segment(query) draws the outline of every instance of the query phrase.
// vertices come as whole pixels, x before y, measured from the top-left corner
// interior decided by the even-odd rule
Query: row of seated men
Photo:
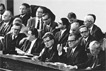
[[[27,5],[29,9],[29,6],[25,3],[23,3],[20,7],[20,15],[14,17],[14,19],[12,19],[12,15],[10,11],[9,10],[5,10],[2,16],[1,22],[0,25],[0,48],[3,52],[3,54],[16,54],[27,55],[31,55],[34,57],[31,59],[35,60],[37,59],[38,60],[46,62],[59,62],[67,64],[70,68],[81,69],[85,68],[88,69],[101,70],[105,70],[105,48],[103,47],[101,47],[101,45],[105,36],[104,34],[98,26],[94,24],[96,20],[96,16],[93,14],[89,14],[84,18],[84,22],[80,20],[76,19],[76,17],[75,13],[72,12],[68,14],[68,19],[66,18],[61,18],[59,22],[58,23],[54,22],[55,20],[55,16],[48,8],[42,7],[38,7],[36,13],[36,17],[29,18],[29,20],[26,16],[27,14]],[[27,23],[24,23],[24,21],[27,21]],[[28,19],[26,20],[25,20],[26,18]],[[0,6],[1,8],[1,4]]]

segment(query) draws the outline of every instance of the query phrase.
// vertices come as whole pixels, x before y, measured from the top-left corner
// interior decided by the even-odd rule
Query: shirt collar
[[[94,25],[93,25],[89,28],[90,30],[91,32],[92,30]]]

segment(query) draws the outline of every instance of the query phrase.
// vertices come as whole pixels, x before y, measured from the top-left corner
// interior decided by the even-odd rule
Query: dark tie
[[[41,28],[39,27],[40,25],[40,20],[38,20],[37,29]]]
[[[5,30],[6,24],[3,24],[0,29],[1,33],[2,34],[3,34]]]

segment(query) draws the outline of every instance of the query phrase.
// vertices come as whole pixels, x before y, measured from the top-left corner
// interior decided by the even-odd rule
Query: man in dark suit
[[[39,6],[36,11],[35,16],[35,17],[29,19],[27,23],[27,27],[30,28],[36,28],[38,30],[39,34],[39,38],[41,38],[41,32],[43,29],[43,22],[42,17],[43,13],[47,12],[47,8],[45,7]]]
[[[57,48],[53,34],[49,32],[45,33],[43,37],[43,41],[45,45],[41,52],[39,56],[35,56],[31,59],[36,60],[37,60],[37,59],[41,61],[42,61],[46,62],[44,61],[52,62],[56,62],[57,60]]]
[[[0,36],[4,37],[10,30],[12,25],[12,15],[10,11],[8,10],[6,10],[2,16],[2,20],[4,20],[0,23],[2,24],[0,27]]]
[[[59,26],[58,27],[60,28],[60,32],[59,30],[55,35],[55,37],[57,44],[62,44],[63,46],[64,47],[67,41],[69,33],[69,28],[68,30],[69,23],[67,19],[65,18],[61,18],[59,22]]]
[[[81,37],[80,32],[79,34],[79,29],[80,25],[79,25],[78,21],[75,21],[71,24],[69,33],[72,34],[73,34],[73,33],[77,35],[78,38]]]
[[[26,35],[21,33],[19,33],[21,29],[22,25],[19,23],[15,23],[12,27],[12,29],[11,27],[12,32],[6,35],[5,36],[3,40],[4,40],[3,43],[3,47],[4,45],[3,50],[3,54],[17,54],[17,52],[15,50],[16,47],[19,47],[19,43],[22,38],[25,37],[26,37]]]
[[[71,25],[74,21],[78,21],[78,22],[80,26],[83,25],[84,21],[77,19],[77,17],[75,13],[73,12],[69,12],[67,16],[68,19]]]
[[[27,27],[30,28],[37,28],[38,30],[42,30],[41,26],[43,22],[42,21],[42,16],[45,11],[47,8],[45,7],[40,6],[39,8],[38,6],[36,13],[35,12],[35,17],[29,19],[27,23]]]
[[[85,45],[85,49],[88,53],[89,51],[88,46],[89,48],[89,43],[94,40],[96,39],[90,34],[90,33],[88,28],[84,25],[83,25],[79,27],[79,31],[81,35],[82,38],[81,43]]]
[[[14,18],[19,17],[22,19],[22,22],[26,27],[28,19],[30,18],[30,14],[28,12],[30,7],[27,3],[23,3],[20,7],[20,14],[15,16]]]
[[[101,41],[104,37],[104,34],[98,26],[94,24],[96,20],[96,16],[93,14],[89,14],[85,17],[84,22],[84,24],[89,28],[90,32],[90,33],[97,41]]]
[[[89,46],[90,52],[88,60],[84,63],[80,64],[76,66],[74,66],[74,68],[81,69],[87,68],[85,69],[87,70],[91,71],[89,70],[94,71],[105,71],[106,68],[105,63],[106,65],[105,58],[106,56],[104,50],[103,52],[101,46],[100,48],[100,43],[96,41],[92,41]]]
[[[33,54],[34,55],[39,55],[39,54],[43,48],[42,44],[43,46],[42,41],[42,39],[38,38],[38,33],[37,29],[33,28],[31,28],[28,32],[28,37],[23,38],[20,42],[21,47],[18,49],[22,50],[25,55]],[[21,44],[22,44],[22,45],[21,46]],[[19,53],[20,53],[20,52],[19,51]]]
[[[43,31],[42,33],[41,31],[42,37],[44,33],[49,32],[53,32],[54,33],[55,28],[56,30],[56,26],[58,26],[56,22],[54,22],[55,20],[55,16],[49,9],[48,13],[45,13],[42,17],[43,23],[44,21],[43,26]]]
[[[84,45],[79,44],[81,43],[79,39],[78,41],[78,37],[77,39],[76,35],[72,34],[73,35],[69,35],[67,43],[67,47],[62,48],[65,49],[66,55],[64,55],[66,59],[65,62],[66,64],[71,65],[77,65],[83,63],[87,61],[87,53],[86,53]]]

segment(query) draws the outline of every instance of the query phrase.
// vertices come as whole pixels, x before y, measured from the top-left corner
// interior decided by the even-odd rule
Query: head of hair
[[[20,26],[20,30],[22,28],[22,24],[18,23],[20,22],[16,22],[12,25],[19,26]]]
[[[71,18],[77,19],[76,18],[76,14],[73,12],[69,12],[71,13],[68,13],[67,17],[70,19]]]
[[[26,8],[30,8],[30,5],[27,3],[22,3],[22,6],[23,4]]]
[[[79,31],[81,28],[85,28],[84,27],[88,29],[86,30],[89,30],[87,26],[86,25],[82,25],[79,27]]]
[[[92,16],[94,19],[94,23],[96,20],[96,16],[93,14],[88,14],[88,16]]]
[[[2,3],[0,3],[0,7],[1,5],[5,11],[5,5]]]
[[[47,12],[49,13],[44,13],[43,16],[48,15],[48,18],[51,18],[51,21],[55,21],[55,15],[50,11]]]
[[[48,12],[48,8],[43,6],[40,6],[36,9],[41,8],[43,11],[43,13],[47,13]]]
[[[38,38],[38,30],[35,28],[31,28],[28,30],[30,30],[32,35],[35,35],[36,38]]]
[[[54,37],[53,33],[49,32],[46,32],[42,38],[43,39],[49,37],[51,41],[53,39],[54,41]]]
[[[91,42],[90,41],[89,48],[90,49],[101,48],[100,45],[101,44],[97,41],[95,40]]]
[[[20,17],[16,17],[13,21],[14,24],[16,21],[20,23],[22,23],[22,21]]]
[[[48,7],[47,10],[48,15],[51,19],[51,21],[55,21],[55,15]]]
[[[69,25],[69,22],[67,18],[61,18],[61,20],[64,26],[65,24],[66,26],[67,29]]]

